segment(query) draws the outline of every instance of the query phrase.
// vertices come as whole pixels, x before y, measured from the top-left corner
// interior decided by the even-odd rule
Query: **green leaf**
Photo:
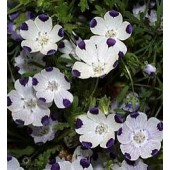
[[[64,122],[66,123],[59,122],[54,128],[56,131],[60,130],[64,130],[62,129],[66,128],[70,127],[68,123]]]
[[[101,111],[105,114],[108,114],[110,105],[111,103],[110,99],[105,96],[106,97],[101,98],[99,101],[99,107]]]
[[[87,9],[88,11],[89,9],[88,1],[86,0],[80,0],[80,3],[77,5],[80,6],[82,12],[83,12]]]
[[[127,84],[121,91],[117,97],[117,102],[120,103],[122,102],[126,95],[129,89],[129,86]]]

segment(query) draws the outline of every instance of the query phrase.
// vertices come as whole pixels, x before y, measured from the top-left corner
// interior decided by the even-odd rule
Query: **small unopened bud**
[[[152,66],[154,65],[149,64],[147,65],[146,66],[143,71],[150,76],[154,76],[156,73],[156,67]]]

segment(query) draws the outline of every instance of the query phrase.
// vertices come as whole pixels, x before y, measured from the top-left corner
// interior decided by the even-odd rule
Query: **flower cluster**
[[[64,33],[64,28],[60,25],[56,24],[55,15],[51,17],[46,14],[35,15],[30,12],[26,14],[26,20],[21,24],[20,30],[16,30],[15,19],[20,15],[16,12],[12,13],[9,17],[11,21],[8,24],[8,33],[12,35],[17,34],[22,50],[15,49],[16,54],[10,62],[14,61],[13,66],[19,74],[16,79],[13,75],[13,71],[10,67],[11,78],[15,79],[14,82],[14,89],[10,88],[7,98],[7,107],[17,127],[23,128],[23,135],[27,134],[22,126],[27,126],[28,142],[30,146],[30,163],[23,163],[24,167],[31,169],[58,170],[137,170],[146,170],[150,166],[145,163],[145,159],[158,155],[161,148],[163,129],[163,125],[162,121],[156,118],[161,108],[156,112],[155,117],[153,112],[148,113],[146,107],[143,107],[147,100],[150,93],[143,93],[142,88],[150,85],[144,85],[137,91],[134,87],[139,86],[139,83],[134,83],[131,74],[135,70],[137,74],[144,76],[144,80],[154,77],[155,82],[153,84],[157,81],[156,76],[160,72],[151,64],[147,64],[143,65],[131,50],[133,50],[133,40],[129,39],[129,44],[132,43],[131,48],[127,48],[128,41],[124,41],[130,38],[134,29],[130,23],[130,20],[124,21],[121,13],[112,9],[105,13],[103,17],[93,17],[89,23],[89,30],[92,36],[88,39],[81,38],[73,31]],[[22,170],[16,158],[8,155],[8,170]],[[139,5],[134,7],[132,16],[140,19],[139,12],[146,12],[146,5],[139,7]],[[146,15],[152,24],[149,25],[154,25],[156,21],[152,16],[154,11]],[[137,71],[132,67],[137,64],[141,66],[141,69]],[[130,62],[131,57],[133,62],[132,66]],[[114,96],[115,91],[119,95]],[[139,81],[143,81],[143,76]],[[150,101],[153,102],[154,98]]]

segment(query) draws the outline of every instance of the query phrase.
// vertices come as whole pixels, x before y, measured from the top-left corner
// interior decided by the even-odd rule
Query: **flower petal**
[[[57,44],[53,43],[48,43],[48,44],[43,46],[40,50],[41,53],[45,55],[50,55],[55,54],[58,48]]]
[[[22,46],[24,50],[24,46],[25,47],[29,48],[28,52],[32,52],[31,53],[40,51],[41,47],[39,43],[33,40],[24,40],[21,42],[21,46]]]
[[[60,90],[55,92],[54,97],[54,101],[55,103],[58,108],[65,108],[70,106],[73,100],[73,96],[69,91],[62,89]]]
[[[107,12],[104,16],[105,22],[109,30],[113,29],[116,30],[120,27],[123,21],[123,19],[121,13],[118,12],[114,10],[111,10]]]
[[[97,123],[105,122],[106,120],[106,115],[105,117],[104,113],[102,113],[99,109],[99,112],[97,114],[92,112],[91,110],[93,109],[91,109],[87,112],[87,116],[92,120]]]
[[[131,36],[133,29],[132,31],[132,27],[130,23],[126,21],[124,22],[123,22],[121,26],[117,31],[116,37],[121,40],[125,40],[129,38]]]
[[[89,65],[82,62],[75,62],[73,66],[72,71],[73,75],[82,79],[86,79],[93,76],[94,72],[91,66],[89,66]]]
[[[100,17],[97,17],[93,18],[90,22],[90,30],[91,30],[93,34],[101,35],[105,35],[105,34],[107,31],[106,23],[104,19]]]

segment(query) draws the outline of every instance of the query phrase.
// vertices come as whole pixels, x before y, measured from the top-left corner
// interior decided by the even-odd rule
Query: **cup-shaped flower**
[[[24,125],[28,125],[31,124],[35,126],[43,126],[42,121],[45,116],[49,116],[50,112],[46,103],[45,104],[42,100],[38,100],[36,97],[35,92],[32,86],[32,78],[30,77],[26,77],[28,78],[23,78],[16,81],[15,84],[15,89],[17,90],[13,90],[8,93],[7,99],[7,103],[8,109],[12,112],[12,116],[16,123]]]
[[[42,14],[35,18],[35,20],[31,20],[31,19],[28,20],[23,23],[22,24],[20,28],[20,33],[23,39],[26,39],[22,41],[21,45],[23,48],[25,50],[31,53],[34,52],[40,52],[45,55],[50,55],[54,54],[57,50],[58,47],[56,43],[57,42],[63,38],[64,34],[64,32],[62,26],[58,25],[52,26],[52,19],[48,15]]]
[[[144,159],[151,157],[157,154],[161,147],[161,143],[163,130],[163,123],[156,118],[155,117],[149,118],[147,121],[147,116],[145,113],[139,112],[134,112],[127,116],[126,120],[123,125],[119,130],[117,134],[118,141],[121,143],[120,147],[122,152],[125,156],[128,159],[133,161],[139,159],[137,158],[141,157]]]
[[[30,125],[29,128],[29,133],[34,139],[35,144],[43,144],[54,139],[55,137],[55,135],[57,131],[55,129],[56,124],[57,126],[58,121],[53,121],[52,119],[47,116],[42,120],[42,122],[44,126],[40,126],[40,127]]]
[[[50,103],[54,100],[55,103],[58,108],[65,108],[70,106],[73,100],[73,95],[68,91],[70,88],[70,84],[63,73],[61,73],[59,69],[54,67],[49,67],[45,69],[44,69],[39,73],[34,76],[33,79],[32,83],[35,90],[36,90],[36,94],[37,98],[43,99],[46,103]]]
[[[115,131],[117,131],[122,125],[122,118],[116,114],[109,114],[106,118],[106,115],[99,110],[99,109],[95,107],[96,108],[91,108],[86,114],[78,116],[77,120],[76,121],[76,127],[75,131],[79,134],[81,135],[79,139],[82,144],[85,148],[94,148],[100,145],[100,147],[105,148],[109,148],[113,146],[114,145],[115,137]]]
[[[15,157],[8,155],[7,156],[7,170],[25,170],[21,167],[20,166],[20,165],[18,161]]]
[[[76,53],[77,55],[82,61],[75,62],[72,69],[72,74],[77,77],[82,79],[86,79],[92,77],[100,77],[107,74],[118,65],[119,56],[120,52],[116,45],[117,43],[117,41],[113,39],[109,38],[110,39],[105,39],[96,44],[96,43],[91,40],[85,40],[80,42],[76,48]],[[122,54],[124,55],[125,54],[127,49],[123,47],[121,53]]]
[[[15,66],[18,72],[18,73],[23,74],[27,72],[36,72],[41,69],[38,66],[34,65],[36,63],[42,66],[45,66],[45,62],[43,60],[44,55],[43,55],[40,53],[31,53],[31,54],[22,50],[19,56],[18,56],[14,58],[15,62],[14,66]]]
[[[123,23],[123,19],[121,13],[118,13],[120,12],[113,10],[109,10],[104,16],[104,18],[100,17],[96,17],[91,20],[90,23],[90,28],[93,34],[97,35],[92,38],[94,38],[99,39],[99,35],[101,39],[103,37],[109,38],[112,38],[120,40],[124,40],[128,39],[131,35],[133,30],[132,26],[129,22],[125,21]]]

